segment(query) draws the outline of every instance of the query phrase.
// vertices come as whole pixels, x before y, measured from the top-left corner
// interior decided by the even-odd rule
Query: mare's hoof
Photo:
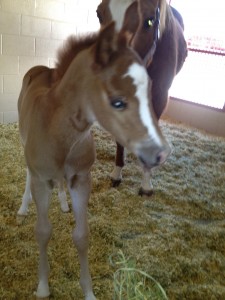
[[[118,187],[120,185],[122,180],[120,179],[111,179],[112,185],[112,187]]]
[[[153,190],[145,190],[141,187],[139,190],[138,195],[141,196],[145,196],[149,197],[153,195],[154,191],[153,193]]]

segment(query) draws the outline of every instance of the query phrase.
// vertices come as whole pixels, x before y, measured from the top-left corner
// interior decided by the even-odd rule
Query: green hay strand
[[[110,258],[110,264],[116,266],[121,266],[114,272],[113,279],[113,283],[114,291],[113,300],[168,300],[166,293],[158,281],[157,281],[151,276],[145,272],[137,268],[136,267],[136,263],[132,260],[126,259],[124,254],[120,249],[116,257],[117,260],[114,263],[112,255]]]

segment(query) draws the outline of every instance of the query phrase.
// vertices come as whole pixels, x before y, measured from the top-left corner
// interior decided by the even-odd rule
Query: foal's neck
[[[93,73],[92,68],[92,61],[90,51],[90,49],[85,49],[78,54],[71,63],[64,75],[59,82],[55,90],[55,96],[58,102],[60,102],[60,106],[68,115],[72,115],[73,119],[77,116],[84,121],[84,120],[91,125],[95,120],[93,113],[91,109],[90,101],[93,97],[93,93],[96,93],[97,87],[96,78]]]

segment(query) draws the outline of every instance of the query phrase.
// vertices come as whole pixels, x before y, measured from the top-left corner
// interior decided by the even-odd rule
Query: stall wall
[[[56,50],[62,45],[67,36],[71,34],[97,30],[99,26],[96,14],[96,8],[100,0],[26,0],[1,0],[0,3],[0,123],[8,123],[18,121],[17,108],[17,101],[23,76],[32,66],[39,64],[53,67],[55,63]]]
[[[204,106],[198,105],[193,103],[174,99],[170,99],[167,108],[164,113],[164,116],[183,123],[196,128],[201,129],[206,132],[210,134],[218,136],[225,137],[225,112],[221,110],[217,110]]]

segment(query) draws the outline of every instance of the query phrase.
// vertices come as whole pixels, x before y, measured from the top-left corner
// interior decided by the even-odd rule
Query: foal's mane
[[[94,44],[97,38],[98,34],[99,33],[90,33],[92,34],[87,34],[83,36],[77,36],[73,35],[68,38],[65,42],[64,46],[58,50],[57,57],[56,70],[59,77],[62,77],[65,73],[72,61],[76,56],[77,54],[83,50],[88,48]]]

